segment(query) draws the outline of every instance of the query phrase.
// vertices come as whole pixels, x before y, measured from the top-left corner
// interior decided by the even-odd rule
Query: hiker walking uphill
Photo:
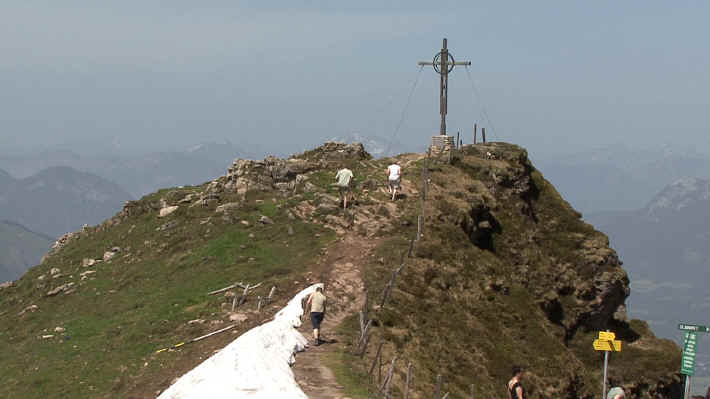
[[[397,190],[400,190],[401,180],[401,166],[399,161],[395,161],[393,164],[389,165],[387,169],[388,183],[388,191],[392,196],[392,202],[396,199],[397,194]]]
[[[343,209],[347,208],[347,204],[348,196],[350,192],[350,185],[353,175],[352,171],[343,166],[337,173],[335,177],[336,179],[339,190],[340,197],[343,202]]]
[[[320,326],[324,318],[326,306],[326,298],[323,293],[323,289],[320,285],[308,298],[306,306],[310,306],[311,310],[310,314],[313,327],[313,331],[314,345],[317,346],[324,342],[320,338]]]

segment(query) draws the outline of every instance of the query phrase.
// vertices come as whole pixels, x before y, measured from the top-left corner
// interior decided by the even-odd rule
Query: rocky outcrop
[[[206,193],[217,194],[224,191],[243,195],[248,191],[270,191],[275,190],[284,193],[292,192],[300,185],[308,185],[308,173],[333,166],[334,164],[346,161],[357,161],[371,158],[360,143],[347,144],[328,142],[313,150],[284,159],[269,156],[262,160],[236,159],[228,169],[227,174],[211,182],[206,189]]]

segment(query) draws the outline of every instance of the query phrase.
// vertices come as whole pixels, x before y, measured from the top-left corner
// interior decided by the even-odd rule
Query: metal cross
[[[446,120],[447,108],[448,86],[448,75],[454,68],[454,66],[459,65],[470,66],[472,61],[455,61],[453,57],[447,48],[447,39],[444,37],[441,51],[436,54],[431,62],[423,61],[419,61],[417,64],[421,66],[426,66],[431,65],[436,72],[440,74],[440,106],[441,122],[440,135],[446,135]]]

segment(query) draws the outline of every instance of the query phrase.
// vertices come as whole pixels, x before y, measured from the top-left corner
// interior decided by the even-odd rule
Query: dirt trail
[[[364,303],[364,285],[360,275],[363,264],[373,248],[377,245],[377,241],[360,236],[350,231],[337,243],[331,247],[319,266],[321,274],[326,283],[327,313],[321,327],[321,338],[329,342],[313,347],[312,328],[309,315],[303,316],[303,324],[299,331],[309,339],[310,345],[305,351],[297,354],[293,369],[297,381],[305,393],[312,399],[326,398],[331,399],[344,398],[343,387],[338,384],[333,373],[325,364],[326,356],[344,345],[341,338],[335,332],[336,327],[348,316],[359,311]]]

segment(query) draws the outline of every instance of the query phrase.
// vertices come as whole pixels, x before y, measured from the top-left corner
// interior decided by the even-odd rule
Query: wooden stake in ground
[[[434,395],[434,399],[438,399],[440,398],[441,382],[441,374],[437,374],[435,390]]]
[[[392,360],[389,371],[384,384],[383,386],[384,390],[385,399],[389,399],[390,397],[391,382],[393,377],[393,373],[396,361],[398,356],[396,355],[395,355]]]
[[[373,374],[374,369],[380,356],[381,350],[384,343],[384,342],[381,341],[376,352],[375,359],[374,359],[372,364],[368,373],[368,376],[372,376]]]
[[[412,365],[410,361],[408,364],[404,394],[404,399],[408,399],[409,391],[409,387],[411,380],[411,373]]]

